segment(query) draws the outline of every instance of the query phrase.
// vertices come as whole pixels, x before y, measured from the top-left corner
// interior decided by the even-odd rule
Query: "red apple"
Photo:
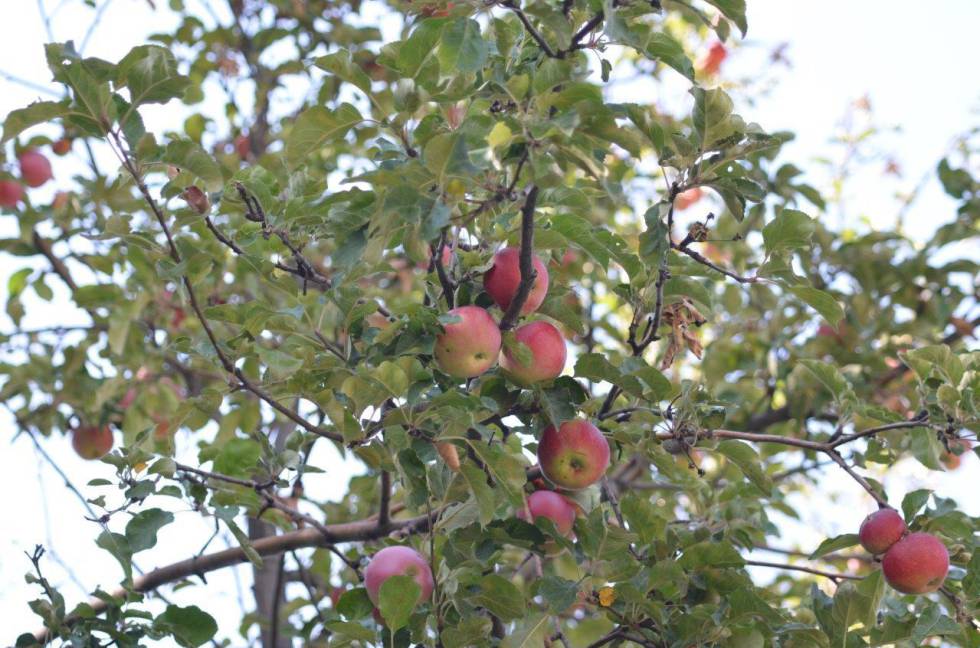
[[[715,42],[710,47],[706,55],[700,63],[699,67],[701,71],[708,75],[713,75],[718,73],[722,64],[727,57],[727,50],[721,42]]]
[[[345,587],[336,586],[331,588],[329,595],[329,597],[333,607],[336,607],[338,603],[343,594],[347,591]]]
[[[960,438],[950,442],[950,451],[943,453],[941,460],[948,470],[955,470],[961,465],[964,453],[972,451],[972,446],[969,440]],[[956,453],[956,447],[963,448],[959,455]]]
[[[24,191],[22,185],[16,180],[0,180],[0,207],[9,208],[14,208],[23,197]]]
[[[534,383],[553,379],[560,375],[564,369],[567,353],[564,338],[558,328],[546,321],[534,321],[518,328],[515,332],[516,341],[527,347],[531,355],[530,364],[523,364],[520,360],[517,350],[505,349],[500,355],[500,365],[511,380],[520,385],[527,386]]]
[[[186,201],[191,208],[201,215],[207,214],[210,210],[210,202],[206,193],[196,186],[190,186],[181,193],[181,197]]]
[[[527,510],[519,509],[516,516],[527,521],[529,512],[532,519],[543,517],[552,521],[559,532],[566,537],[571,534],[578,510],[562,495],[552,490],[538,490],[527,496]]]
[[[109,426],[98,426],[82,425],[72,430],[72,445],[77,454],[84,459],[91,460],[100,458],[108,453],[113,447],[113,434]]]
[[[907,531],[906,523],[895,509],[885,508],[868,515],[862,523],[859,532],[859,539],[862,546],[869,552],[876,555],[884,553],[894,544],[900,540]]]
[[[121,410],[126,410],[134,403],[138,394],[137,390],[133,387],[129,387],[116,406]]]
[[[493,265],[484,277],[484,287],[486,291],[500,308],[506,311],[517,292],[521,278],[519,257],[520,253],[519,248],[508,248],[501,249],[495,256]],[[521,315],[526,315],[538,309],[543,301],[548,291],[549,277],[545,265],[537,255],[532,255],[532,265],[536,272],[536,277],[529,294],[521,310]]]
[[[378,606],[381,586],[389,577],[405,575],[413,577],[421,590],[418,602],[428,600],[434,588],[434,582],[431,570],[428,563],[422,555],[410,547],[398,545],[384,548],[375,554],[364,571],[364,584],[370,599],[374,604]]]
[[[456,378],[466,378],[478,376],[486,371],[496,363],[501,344],[501,334],[497,324],[486,310],[477,306],[463,306],[450,311],[449,314],[459,317],[461,321],[444,325],[444,332],[436,338],[434,353],[435,360],[442,371]]]
[[[251,154],[251,144],[248,136],[243,134],[236,137],[234,141],[234,148],[239,157],[246,160]]]
[[[897,542],[886,552],[882,562],[883,573],[887,582],[895,589],[906,594],[922,594],[936,591],[943,583],[949,567],[949,556],[945,545],[936,537],[927,533],[918,532],[907,535]]]
[[[674,205],[676,210],[681,211],[686,210],[701,199],[703,195],[703,190],[699,187],[694,187],[678,194],[675,199]]]
[[[610,459],[609,445],[601,432],[587,420],[577,419],[560,424],[558,429],[551,425],[545,429],[540,439],[537,452],[538,459],[542,472],[547,479],[564,489],[579,490],[587,487],[601,479],[609,465]]]
[[[42,154],[33,149],[29,149],[22,152],[19,157],[21,176],[25,184],[31,187],[39,187],[52,179],[53,175],[51,165],[47,158]]]
[[[63,156],[69,153],[72,147],[72,143],[71,139],[65,137],[52,143],[51,148],[54,153],[59,156]]]

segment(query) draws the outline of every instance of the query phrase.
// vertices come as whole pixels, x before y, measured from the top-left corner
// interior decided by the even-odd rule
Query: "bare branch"
[[[517,292],[511,302],[500,323],[500,330],[505,331],[511,329],[519,318],[523,307],[532,289],[537,273],[533,266],[533,253],[534,215],[539,187],[531,184],[521,211],[521,244],[519,266],[521,277]]]

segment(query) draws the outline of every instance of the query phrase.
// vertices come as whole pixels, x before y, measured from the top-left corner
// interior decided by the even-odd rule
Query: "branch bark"
[[[500,330],[505,331],[511,329],[519,318],[523,307],[530,293],[537,275],[533,265],[533,253],[534,215],[538,194],[538,188],[535,184],[529,188],[522,210],[521,243],[519,266],[521,277],[517,292],[500,322]]]

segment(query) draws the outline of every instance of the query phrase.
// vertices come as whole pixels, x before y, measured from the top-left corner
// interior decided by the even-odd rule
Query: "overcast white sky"
[[[778,0],[749,0],[749,39],[725,65],[733,78],[756,77],[773,46],[786,41],[793,68],[780,72],[768,95],[739,111],[768,130],[792,130],[799,136],[783,158],[805,169],[819,169],[811,160],[838,155],[828,143],[848,106],[858,97],[869,96],[878,125],[901,128],[880,146],[901,165],[903,178],[884,177],[882,160],[864,166],[848,195],[848,226],[860,228],[893,223],[896,192],[906,191],[934,166],[953,137],[979,122],[980,90],[974,65],[980,60],[980,42],[974,31],[980,20],[980,4],[974,0],[947,0],[925,4],[908,0],[831,0],[819,3]],[[8,487],[0,548],[0,644],[6,645],[20,633],[36,627],[25,602],[36,594],[21,578],[30,566],[23,552],[41,542],[74,571],[72,576],[54,561],[46,562],[46,575],[62,587],[71,607],[87,590],[114,587],[121,576],[115,561],[92,544],[100,528],[83,519],[84,509],[23,436],[10,443],[15,428],[4,413],[0,413],[0,441],[9,440],[0,455],[0,470]],[[0,21],[0,116],[46,95],[3,78],[5,73],[50,88],[41,44],[49,40],[33,0],[1,0],[6,17]],[[872,505],[854,483],[831,471],[799,523],[785,523],[790,543],[811,549],[824,537],[854,530]],[[155,12],[145,0],[110,1],[98,29],[92,34],[85,53],[116,61],[151,33],[169,30],[176,22],[162,0]],[[239,595],[250,605],[248,569],[226,570],[209,575],[209,588],[188,588],[170,597],[176,602],[200,604],[218,617],[222,633],[238,645]],[[896,503],[907,490],[929,486],[948,498],[975,491],[976,457],[968,457],[969,464],[952,474],[929,473],[913,462],[902,462],[884,480]],[[162,530],[157,548],[136,559],[146,569],[183,558],[197,551],[213,528],[194,513],[183,512],[177,524]],[[952,216],[954,207],[933,179],[906,221],[910,232],[921,237]],[[65,438],[44,439],[44,448],[89,497],[101,492],[85,485],[88,480],[111,474],[109,466],[78,460]],[[51,26],[55,40],[82,40],[95,12],[77,0],[66,0]],[[24,327],[85,322],[59,289],[55,305],[29,308]],[[306,483],[309,494],[322,498],[339,497],[353,468],[325,454],[317,460],[331,470],[326,477]],[[180,124],[176,110],[157,108],[146,113],[147,128],[157,131]],[[71,186],[70,175],[79,168],[69,159],[54,159],[56,181],[35,195]],[[5,296],[7,276],[24,265],[22,260],[0,257],[0,298]],[[8,237],[16,231],[10,216],[0,217],[0,236]],[[980,501],[963,498],[963,510],[980,516]],[[196,462],[187,439],[181,438],[186,461]],[[12,326],[5,315],[0,315],[0,331]],[[680,100],[685,88],[678,84],[676,99]],[[189,5],[200,7],[203,0],[188,0]],[[62,2],[46,0],[49,10]]]

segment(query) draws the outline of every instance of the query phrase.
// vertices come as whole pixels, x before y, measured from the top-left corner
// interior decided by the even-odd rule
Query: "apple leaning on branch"
[[[564,337],[557,327],[546,321],[534,321],[516,329],[514,335],[517,343],[525,346],[530,354],[530,362],[522,363],[519,349],[505,348],[500,355],[500,365],[509,378],[521,386],[526,386],[558,377],[564,369],[567,354]]]
[[[113,446],[113,434],[110,427],[106,425],[102,426],[82,425],[72,430],[72,445],[77,454],[84,459],[89,460],[99,459],[109,453]]]
[[[449,311],[449,315],[457,317],[459,321],[443,325],[444,331],[436,338],[434,352],[435,360],[441,370],[455,378],[469,378],[479,376],[496,364],[501,345],[501,335],[498,325],[486,310],[477,306],[463,306]]]
[[[543,474],[548,480],[564,489],[571,490],[579,490],[588,487],[602,478],[610,463],[610,448],[603,434],[589,421],[582,419],[563,422],[557,429],[553,426],[546,427],[540,438],[537,453],[538,460]]]
[[[896,510],[891,508],[883,508],[866,517],[859,530],[859,540],[862,546],[870,553],[877,555],[883,554],[906,534],[908,530],[905,522]]]
[[[520,248],[507,248],[500,249],[494,257],[493,265],[484,277],[484,288],[494,301],[502,310],[506,311],[517,294],[521,280],[520,261]],[[547,268],[535,253],[532,257],[532,263],[536,276],[530,292],[521,310],[521,315],[527,315],[537,310],[543,302],[548,291],[549,279]]]
[[[364,571],[364,584],[370,599],[376,607],[380,602],[380,591],[383,583],[393,576],[409,576],[413,578],[420,589],[419,597],[415,604],[426,601],[430,598],[434,588],[434,580],[429,564],[420,553],[408,546],[397,545],[383,548],[374,555]]]

